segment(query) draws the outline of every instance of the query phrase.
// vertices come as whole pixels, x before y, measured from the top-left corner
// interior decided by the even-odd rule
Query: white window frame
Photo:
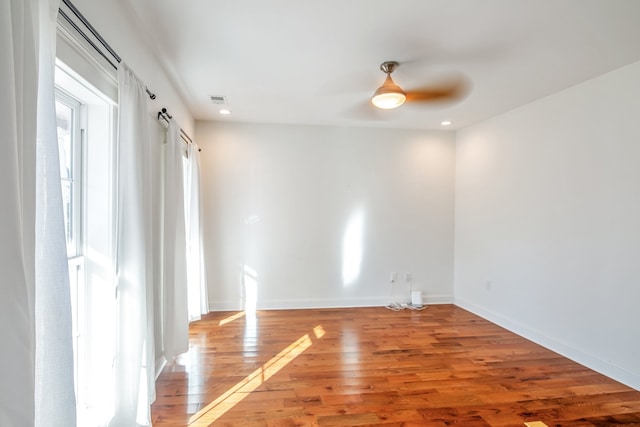
[[[82,256],[84,251],[83,242],[84,231],[83,227],[84,223],[84,172],[83,168],[84,160],[83,156],[84,150],[86,132],[86,105],[76,98],[69,94],[60,87],[56,87],[55,92],[56,101],[71,109],[72,113],[71,142],[70,146],[71,150],[71,163],[70,175],[68,178],[60,176],[62,181],[69,181],[71,190],[70,193],[72,210],[68,214],[69,221],[68,230],[69,236],[67,239],[67,252],[68,258],[72,258]]]
[[[108,421],[110,401],[101,394],[112,389],[110,372],[115,352],[115,319],[113,315],[115,304],[115,293],[113,289],[113,235],[115,212],[113,196],[115,170],[114,166],[117,105],[111,96],[106,95],[59,59],[56,62],[56,100],[73,109],[76,120],[72,132],[76,142],[73,146],[73,189],[72,230],[68,253],[72,305],[76,396],[79,427],[96,427]]]

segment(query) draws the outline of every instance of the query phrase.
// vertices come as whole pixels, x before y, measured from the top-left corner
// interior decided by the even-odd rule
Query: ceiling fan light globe
[[[373,105],[381,109],[393,109],[403,104],[406,99],[406,95],[402,89],[397,85],[393,81],[388,74],[382,86],[377,89],[371,100]]]
[[[391,109],[396,108],[403,104],[406,99],[406,95],[401,92],[390,92],[386,93],[376,94],[372,97],[372,102],[375,107],[382,109]]]

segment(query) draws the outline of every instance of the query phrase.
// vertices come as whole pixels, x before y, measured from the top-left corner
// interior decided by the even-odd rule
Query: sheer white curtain
[[[200,319],[201,315],[209,312],[203,248],[200,173],[200,153],[198,145],[194,143],[188,145],[188,159],[186,175],[187,179],[185,203],[186,207],[187,237],[187,249],[188,295],[189,317],[191,321]]]
[[[37,119],[36,226],[36,267],[35,318],[36,322],[35,397],[35,426],[58,427],[75,426],[76,422],[71,307],[66,244],[63,213],[55,106],[54,83],[56,26],[59,2],[55,0],[39,0],[39,74]]]
[[[0,0],[0,51],[4,52],[0,65],[0,125],[5,133],[3,154],[0,158],[0,192],[3,202],[0,218],[0,268],[3,286],[0,302],[0,341],[3,345],[0,354],[0,425],[10,427],[39,425],[56,426],[75,426],[75,404],[73,384],[70,308],[65,246],[53,97],[53,79],[54,35],[57,1],[43,0]],[[50,320],[56,328],[46,329]]]
[[[119,114],[119,125],[117,147],[116,233],[117,307],[117,346],[114,367],[114,416],[110,423],[110,427],[126,427],[150,425],[150,405],[155,399],[153,321],[153,284],[152,257],[154,240],[151,230],[151,201],[153,184],[150,177],[149,152],[149,119],[145,86],[125,64],[121,63],[118,70]]]
[[[180,129],[174,120],[170,120],[167,135],[167,141],[165,149],[164,187],[164,257],[163,261],[164,271],[163,302],[164,314],[163,335],[164,355],[168,362],[172,361],[175,356],[188,350],[188,316],[187,293],[186,236],[184,202],[184,179],[183,162],[184,144],[179,135]]]

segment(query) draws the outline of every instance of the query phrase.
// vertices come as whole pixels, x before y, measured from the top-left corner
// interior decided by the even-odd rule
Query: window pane
[[[71,182],[63,180],[62,183],[62,194],[64,213],[65,234],[66,236],[68,252],[70,250],[71,242],[72,241],[71,230],[72,206],[71,189]]]
[[[60,164],[61,178],[66,179],[72,179],[72,151],[71,142],[73,125],[72,121],[73,117],[73,109],[70,107],[56,100],[57,131],[60,159]]]
[[[64,215],[65,233],[67,245],[67,256],[72,257],[77,255],[75,228],[74,222],[77,220],[74,216],[75,209],[74,208],[74,145],[74,108],[56,100],[56,108],[57,130],[59,154],[60,169]]]

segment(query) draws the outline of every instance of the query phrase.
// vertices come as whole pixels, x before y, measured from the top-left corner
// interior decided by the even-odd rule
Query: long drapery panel
[[[188,321],[186,246],[186,235],[184,201],[184,180],[183,161],[184,145],[179,136],[180,129],[174,120],[170,120],[167,132],[167,141],[165,149],[164,186],[164,250],[163,265],[164,270],[163,303],[163,341],[165,358],[170,363],[176,355],[188,351]]]
[[[190,321],[199,320],[201,315],[209,312],[205,266],[204,261],[202,227],[202,211],[200,177],[200,152],[197,144],[193,143],[188,145],[188,158],[186,175],[187,181],[185,199],[185,207],[187,226],[188,294],[189,317]]]
[[[0,125],[5,133],[3,154],[0,158],[0,194],[4,200],[0,216],[0,270],[3,276],[0,304],[0,341],[4,344],[0,355],[0,425],[8,427],[45,426],[61,427],[75,425],[75,402],[73,386],[73,359],[71,339],[71,318],[61,193],[53,97],[53,61],[55,49],[55,23],[58,2],[54,0],[1,0],[0,50],[4,53],[0,65]]]
[[[0,191],[3,201],[0,211],[0,270],[2,274],[2,297],[0,301],[0,340],[2,344],[0,355],[0,426],[29,426],[34,424],[35,319],[34,315],[35,271],[35,223],[36,115],[38,75],[37,70],[37,1],[3,0],[0,4],[2,21],[0,28],[0,49],[3,53],[0,69],[0,125],[4,133],[0,163]]]
[[[72,332],[72,318],[65,232],[56,121],[54,86],[56,22],[59,0],[39,0],[39,54],[36,165],[36,247],[35,316],[36,324],[35,381],[35,427],[67,427],[76,425],[76,403],[74,385],[74,362]]]
[[[145,86],[125,64],[121,62],[118,72],[119,127],[117,145],[116,243],[117,339],[117,345],[114,369],[114,415],[109,427],[129,427],[150,424],[149,406],[155,400],[154,374],[153,293],[153,273],[152,258],[154,239],[151,230],[151,194],[152,185],[149,163],[149,120]]]

